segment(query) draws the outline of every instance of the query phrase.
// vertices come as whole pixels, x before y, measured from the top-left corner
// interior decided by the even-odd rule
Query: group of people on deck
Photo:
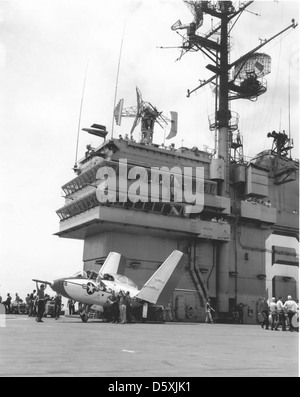
[[[264,296],[259,306],[259,315],[262,315],[263,319],[261,323],[261,327],[268,330],[271,325],[271,330],[279,331],[279,326],[281,326],[282,331],[287,331],[287,326],[290,332],[297,331],[298,333],[299,328],[293,326],[293,319],[296,314],[299,314],[299,306],[296,301],[293,300],[291,295],[287,295],[287,299],[283,304],[283,298],[279,296],[278,300],[274,297],[268,302]]]

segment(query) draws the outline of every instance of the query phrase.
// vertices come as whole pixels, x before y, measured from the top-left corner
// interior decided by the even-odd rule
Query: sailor
[[[68,308],[69,310],[69,314],[70,316],[75,314],[75,302],[71,299],[69,299],[67,303]]]
[[[213,323],[213,319],[212,317],[211,310],[215,311],[214,310],[211,306],[209,298],[206,302],[205,306],[206,316],[205,323]]]
[[[119,321],[119,307],[118,298],[116,295],[114,289],[112,292],[112,295],[108,298],[111,304],[110,306],[110,310],[112,315],[112,323],[118,323]]]
[[[10,314],[11,312],[11,301],[12,299],[9,292],[7,295],[6,301],[1,302],[5,305],[6,310],[6,314]]]
[[[55,306],[54,312],[55,310],[55,320],[57,320],[59,318],[61,310],[62,302],[62,297],[58,292],[54,298]]]
[[[286,326],[285,313],[283,304],[282,300],[282,296],[281,298],[280,296],[277,302],[277,311],[279,316],[279,320],[278,324],[280,323],[281,323],[282,327],[282,331],[286,331]],[[278,329],[278,325],[277,326]]]
[[[30,299],[30,294],[26,294],[28,295],[25,297],[26,306],[26,310],[25,314],[29,314]]]
[[[120,322],[121,324],[125,324],[126,322],[126,310],[127,312],[126,303],[126,297],[124,291],[121,290],[119,293],[118,298],[119,296],[119,302],[120,318]]]
[[[34,291],[29,295],[29,311],[28,315],[29,317],[34,316],[35,316],[36,312],[35,314],[35,304],[36,294],[36,290],[32,290]]]
[[[297,305],[290,295],[287,298],[287,300],[284,305],[283,307],[287,310],[287,313],[289,321],[289,329],[291,332],[295,329],[294,328],[292,324],[292,319],[295,314],[296,314],[297,310]]]
[[[46,286],[43,284],[42,283],[39,289],[38,283],[36,283],[37,291],[37,316],[36,321],[39,322],[43,322],[42,318],[43,318],[44,313],[45,309],[45,292]]]
[[[271,207],[271,202],[269,199],[267,202],[263,202],[263,206],[264,205],[267,207]]]
[[[128,290],[125,295],[126,301],[126,321],[129,323],[133,322],[132,321],[132,316],[131,312],[132,306],[132,300],[130,296],[130,292]]]
[[[164,306],[164,320],[167,321],[173,321],[172,310],[171,302],[169,302],[165,308]]]
[[[273,330],[278,331],[279,317],[278,318],[277,306],[275,297],[273,297],[269,306],[270,310],[271,318],[271,330]]]
[[[239,303],[237,307],[238,315],[238,320],[239,324],[243,324],[244,323],[243,319],[244,313],[244,305],[241,303]]]
[[[262,297],[262,300],[259,306],[259,312],[258,314],[263,316],[263,320],[261,324],[261,326],[263,329],[265,325],[267,327],[264,329],[268,330],[269,328],[269,306],[265,298],[266,297]]]
[[[19,305],[21,301],[21,299],[18,294],[17,292],[15,295],[15,299],[14,303],[16,306],[18,312],[19,314]]]

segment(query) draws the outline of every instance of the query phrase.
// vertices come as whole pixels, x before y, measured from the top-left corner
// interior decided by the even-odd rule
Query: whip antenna
[[[113,138],[114,126],[114,112],[116,105],[117,92],[118,88],[118,84],[120,69],[121,61],[123,46],[124,36],[126,24],[126,22],[125,22],[123,30],[122,38],[121,43],[119,56],[117,73],[116,82],[114,99],[113,112],[112,122],[111,133],[111,138]]]
[[[78,147],[79,143],[79,136],[80,130],[81,118],[83,102],[85,88],[87,75],[88,67],[88,63],[87,63],[84,80],[82,92],[80,108],[78,124],[77,138],[76,149],[75,160],[75,164],[74,168],[77,168]]]

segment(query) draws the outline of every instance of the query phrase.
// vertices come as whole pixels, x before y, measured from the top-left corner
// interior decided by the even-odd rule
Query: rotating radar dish
[[[271,57],[264,53],[255,53],[244,59],[235,65],[234,72],[234,78],[236,79],[243,80],[249,76],[249,74],[255,74],[257,78],[261,78],[265,76],[271,72]]]

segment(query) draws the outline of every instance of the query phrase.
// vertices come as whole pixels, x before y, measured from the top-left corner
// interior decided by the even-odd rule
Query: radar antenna
[[[194,17],[193,23],[195,24],[196,30],[203,24],[203,14],[202,7],[201,5],[202,1],[194,1],[182,0],[189,9],[193,15]],[[171,28],[173,30],[183,29],[187,29],[190,25],[190,23],[186,24],[182,24],[180,20],[179,20],[173,24]]]
[[[137,106],[133,107],[123,108],[124,102],[122,98],[118,104],[115,108],[114,115],[116,123],[119,127],[121,125],[121,121],[123,117],[130,117],[135,118],[130,132],[131,138],[133,133],[133,132],[139,123],[141,122],[141,142],[146,143],[152,143],[153,139],[154,127],[155,123],[157,123],[163,128],[170,128],[169,134],[166,139],[170,139],[177,135],[177,124],[178,116],[177,112],[170,111],[171,118],[164,115],[154,107],[151,103],[143,101],[141,92],[136,86],[137,102]]]

